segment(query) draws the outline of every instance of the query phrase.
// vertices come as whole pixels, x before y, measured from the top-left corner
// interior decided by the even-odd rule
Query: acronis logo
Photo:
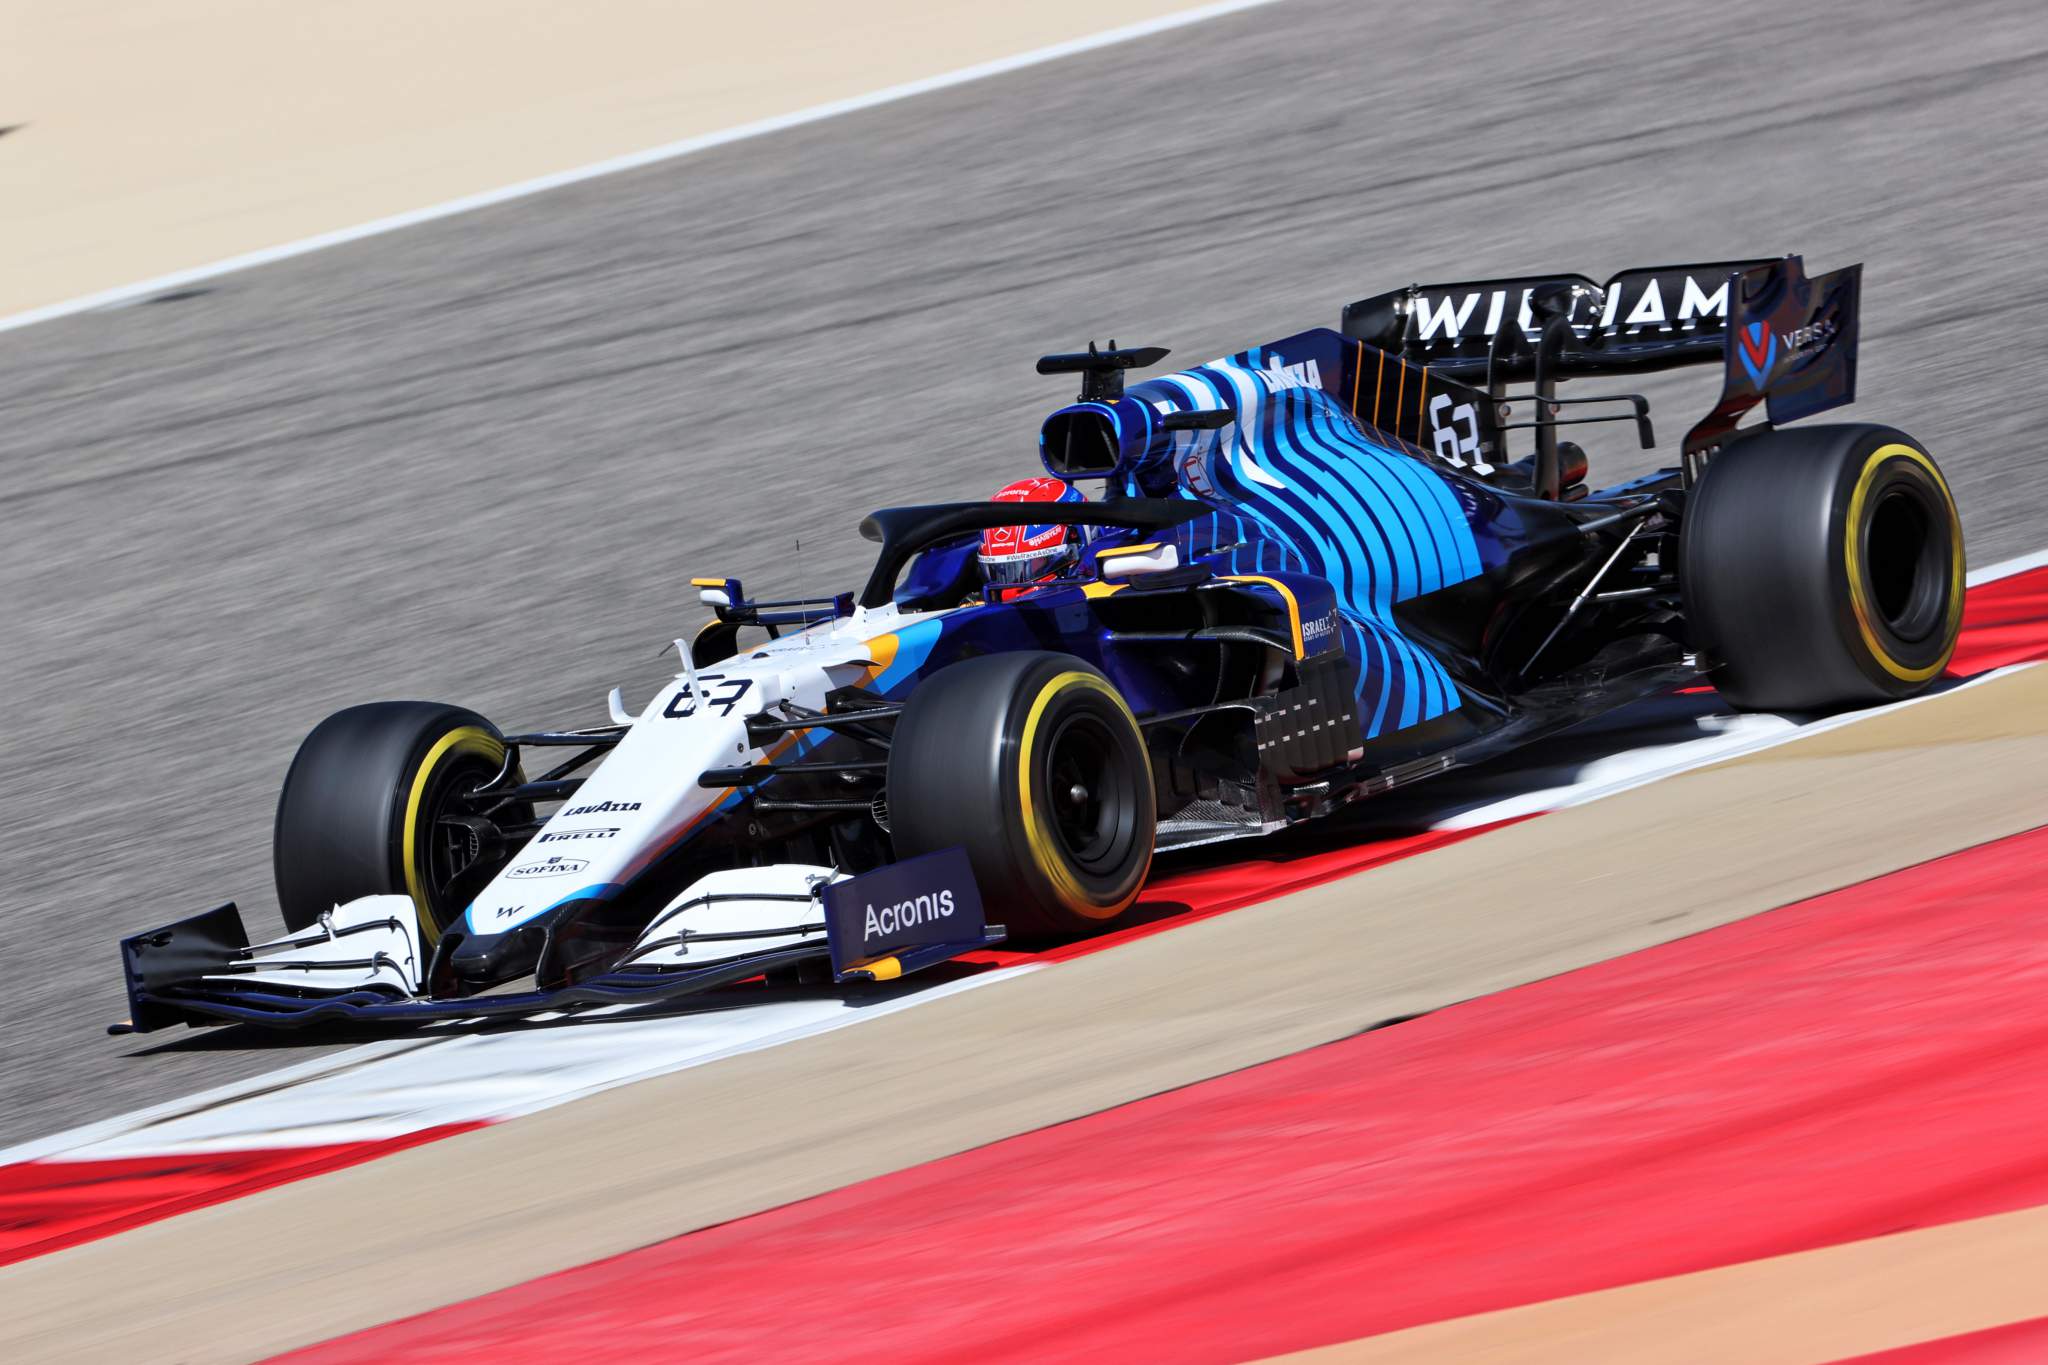
[[[871,903],[866,905],[863,925],[865,940],[877,943],[918,927],[954,915],[955,899],[952,889],[942,889],[934,894],[921,894],[894,904],[886,904],[879,909]]]

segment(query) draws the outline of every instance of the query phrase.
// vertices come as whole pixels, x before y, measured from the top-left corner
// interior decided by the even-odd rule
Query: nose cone
[[[629,933],[621,940],[586,922],[590,913],[606,905],[599,899],[579,899],[558,904],[530,920],[501,932],[477,931],[472,913],[443,933],[430,969],[430,989],[437,995],[465,996],[532,975],[541,989],[566,985],[578,968],[594,960],[606,960],[629,945],[635,934]]]
[[[542,923],[530,923],[501,934],[470,934],[455,928],[444,937],[437,959],[435,977],[448,982],[458,994],[467,994],[533,973],[549,938],[548,930]]]

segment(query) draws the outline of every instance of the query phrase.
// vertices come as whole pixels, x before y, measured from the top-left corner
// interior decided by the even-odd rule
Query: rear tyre
[[[304,930],[335,905],[369,894],[403,894],[413,898],[426,944],[433,944],[513,853],[475,823],[460,823],[475,810],[465,796],[500,772],[505,755],[503,737],[487,719],[461,707],[425,702],[380,702],[348,708],[327,718],[303,741],[284,782],[276,817],[272,857],[280,906],[288,930]],[[531,821],[531,808],[523,806],[493,817],[504,824]]]
[[[991,919],[1019,934],[1085,934],[1105,929],[1134,902],[1150,867],[1156,830],[1154,789],[1146,745],[1131,710],[1103,675],[1085,662],[1063,654],[1028,652],[980,657],[942,669],[912,694],[891,741],[887,796],[893,841],[899,858],[959,845],[966,850]]]
[[[1710,679],[1738,710],[1810,710],[1899,699],[1925,690],[1944,670],[1957,644],[1964,596],[1964,545],[1954,500],[1934,460],[1906,434],[1881,426],[1839,425],[1766,432],[1743,440],[1713,458],[1693,494],[1683,522],[1681,568],[1687,614],[1695,647],[1714,661]]]

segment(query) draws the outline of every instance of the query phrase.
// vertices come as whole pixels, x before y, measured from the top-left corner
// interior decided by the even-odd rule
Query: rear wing
[[[1555,275],[1408,287],[1352,303],[1343,310],[1342,332],[1443,380],[1480,387],[1497,405],[1510,383],[1532,382],[1537,402],[1538,488],[1546,496],[1558,496],[1555,426],[1574,420],[1559,417],[1557,403],[1627,401],[1647,438],[1646,406],[1637,394],[1578,400],[1557,399],[1556,383],[1577,376],[1626,374],[1717,362],[1723,369],[1723,393],[1714,407],[1688,434],[1681,449],[1689,472],[1701,455],[1735,436],[1740,418],[1762,401],[1772,425],[1796,420],[1853,401],[1861,268],[1859,264],[1809,279],[1798,255],[1774,259],[1644,268],[1621,272],[1601,285],[1582,275]],[[1499,431],[1490,423],[1482,438],[1495,439]]]
[[[1557,374],[1661,369],[1719,358],[1728,321],[1733,277],[1774,264],[1763,259],[1629,269],[1601,284],[1583,275],[1565,274],[1412,286],[1352,303],[1343,310],[1343,333],[1465,382],[1511,382],[1534,378],[1536,352],[1551,318],[1562,317],[1573,339],[1558,359]]]

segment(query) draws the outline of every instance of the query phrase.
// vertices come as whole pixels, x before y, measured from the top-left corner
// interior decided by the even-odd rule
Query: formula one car
[[[1709,681],[1738,709],[1806,710],[1880,702],[1926,689],[1945,668],[1959,633],[1965,555],[1955,505],[1933,458],[1901,431],[1865,425],[1782,427],[1853,400],[1860,266],[1811,278],[1790,258],[1626,271],[1603,284],[1571,275],[1408,288],[1350,304],[1338,329],[1313,329],[1184,371],[1124,384],[1167,352],[1116,347],[1041,359],[1040,374],[1079,374],[1081,394],[1042,423],[1041,460],[1052,477],[1102,484],[1095,500],[891,507],[861,525],[880,553],[863,587],[831,598],[753,602],[735,579],[693,579],[715,616],[681,651],[679,675],[635,715],[613,691],[610,725],[507,735],[470,710],[415,701],[354,706],[314,729],[287,774],[275,824],[275,870],[287,937],[252,947],[232,904],[123,941],[133,1030],[218,1021],[414,1020],[665,999],[756,976],[819,983],[888,979],[1001,937],[1086,934],[1114,924],[1138,897],[1156,850],[1275,831],[1532,740],[1647,695]],[[1648,403],[1633,393],[1561,396],[1566,380],[1717,363],[1722,395],[1662,472],[1595,492],[1568,427],[1619,422],[1652,447]],[[1069,528],[1084,548],[1051,579],[991,584],[978,571],[983,533],[1025,519]]]

